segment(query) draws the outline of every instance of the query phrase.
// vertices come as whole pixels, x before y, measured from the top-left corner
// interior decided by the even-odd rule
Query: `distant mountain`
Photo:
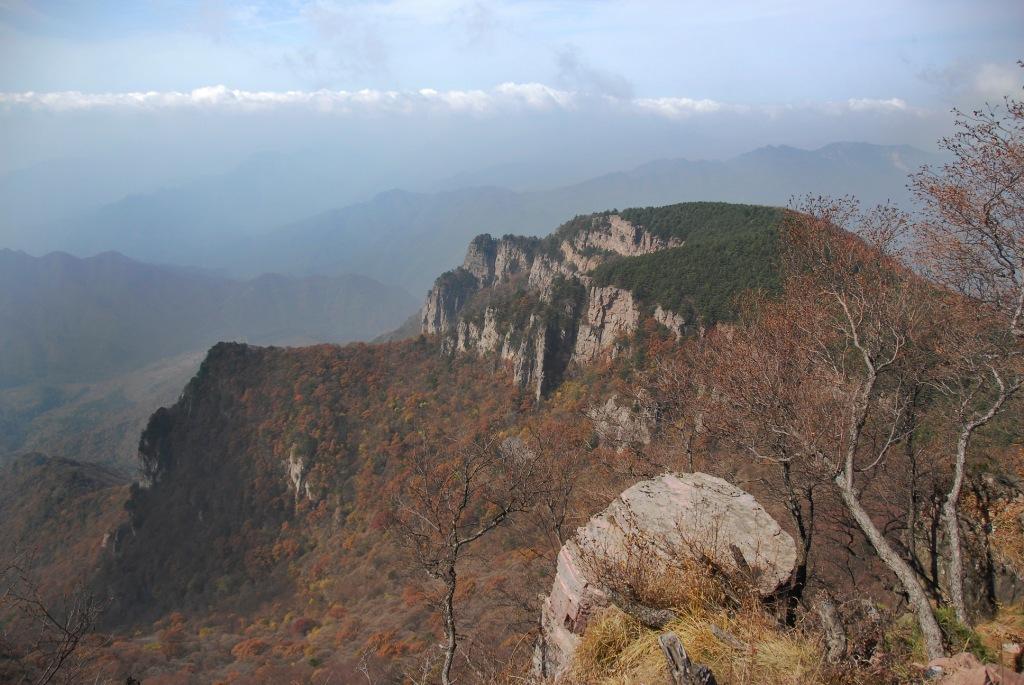
[[[177,175],[171,164],[152,165],[140,158],[117,165],[101,159],[65,158],[52,160],[0,174],[0,246],[43,252],[58,248],[53,245],[59,238],[56,228],[88,214],[107,204],[116,202],[127,194],[140,193],[167,183]]]
[[[262,153],[253,156],[226,173],[212,175],[146,192],[134,193],[51,225],[43,232],[49,235],[44,250],[61,249],[81,256],[108,250],[115,250],[146,261],[193,263],[195,255],[228,249],[238,237],[268,230],[311,214],[354,201],[382,187],[375,183],[361,184],[338,170],[344,164],[338,159],[331,168],[325,168],[323,158],[299,154]]]
[[[440,192],[463,189],[468,187],[495,186],[519,192],[535,191],[564,186],[579,182],[593,176],[595,172],[591,168],[588,173],[582,172],[577,161],[568,159],[544,164],[539,168],[536,163],[524,162],[505,163],[455,174],[428,185],[424,190],[431,192]]]
[[[429,194],[390,190],[369,201],[316,216],[240,244],[237,249],[214,258],[212,263],[243,273],[271,270],[292,273],[332,273],[356,270],[419,293],[428,288],[432,275],[459,263],[465,243],[477,233],[539,235],[569,216],[628,206],[652,206],[702,200],[785,206],[793,196],[808,194],[853,194],[869,204],[892,201],[908,207],[907,173],[939,160],[936,156],[908,146],[880,146],[861,143],[836,143],[811,151],[783,146],[762,148],[726,161],[665,160],[648,163],[631,171],[609,174],[553,190],[517,192],[495,187],[475,187]]]
[[[99,381],[62,383],[42,382],[0,389],[0,464],[9,455],[31,452],[74,455],[76,460],[104,464],[130,475],[135,473],[138,438],[149,416],[156,408],[173,403],[186,383],[196,372],[205,352],[195,351],[167,359]]]
[[[128,466],[132,461],[137,438],[147,416],[157,407],[173,401],[209,347],[222,339],[286,345],[367,340],[399,326],[418,305],[407,292],[358,275],[298,278],[267,274],[248,281],[236,281],[195,270],[142,263],[111,252],[84,259],[57,252],[38,259],[17,251],[0,250],[0,455],[32,450],[71,455],[78,459]]]
[[[267,344],[301,344],[369,339],[401,323],[417,305],[406,292],[361,276],[294,278],[268,274],[249,281],[235,281],[191,270],[141,263],[110,251],[84,260],[60,252],[37,258],[5,249],[0,252],[0,388],[44,380],[55,382],[92,381],[190,351],[201,350],[223,339],[247,340]]]
[[[576,165],[504,164],[422,185],[437,192],[386,191],[356,204],[349,204],[383,186],[379,170],[349,159],[343,149],[334,153],[258,154],[229,172],[133,195],[28,231],[35,252],[57,249],[84,256],[111,249],[144,261],[203,266],[248,278],[267,271],[300,275],[358,272],[420,294],[428,288],[434,275],[458,263],[464,243],[479,232],[539,235],[568,216],[628,206],[655,206],[699,199],[784,206],[794,194],[854,194],[870,204],[890,200],[907,205],[906,174],[922,165],[938,161],[936,156],[908,146],[882,146],[863,143],[834,143],[812,151],[784,146],[765,147],[725,161],[667,159],[565,185],[566,180],[580,177]],[[27,204],[12,199],[8,206],[38,206],[47,200],[37,192],[38,174],[10,185],[7,196],[0,178],[0,199],[10,195],[36,198]],[[18,220],[25,212],[4,210],[0,220],[0,242],[4,239],[3,224]],[[391,183],[416,183],[410,178],[391,178]]]

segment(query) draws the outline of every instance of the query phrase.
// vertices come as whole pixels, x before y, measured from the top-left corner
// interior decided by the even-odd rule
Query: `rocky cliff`
[[[696,296],[698,288],[684,286],[695,280],[704,288],[722,276],[719,261],[734,269],[729,279],[743,267],[732,258],[731,242],[746,245],[773,231],[781,214],[778,210],[714,203],[691,203],[666,207],[610,212],[577,217],[544,238],[480,235],[469,244],[463,265],[438,277],[421,310],[421,332],[440,336],[444,352],[492,355],[513,368],[516,382],[540,397],[556,384],[571,364],[592,362],[606,354],[615,355],[648,317],[679,336],[702,326],[705,317],[695,303],[678,297],[678,287],[673,287],[674,301],[661,303],[661,293],[627,283],[632,271],[652,268],[646,258],[663,253],[687,263],[654,265],[660,276]],[[692,259],[695,254],[707,256],[710,247],[710,259]]]

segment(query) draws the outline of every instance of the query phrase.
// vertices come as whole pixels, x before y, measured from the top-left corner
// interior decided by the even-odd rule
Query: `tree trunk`
[[[809,508],[808,516],[805,517],[803,507],[792,482],[790,462],[786,461],[782,465],[783,481],[787,491],[787,500],[786,505],[796,527],[799,538],[798,554],[795,568],[790,584],[786,608],[786,625],[793,626],[796,622],[796,613],[807,582],[809,556],[812,542],[814,519],[814,503],[812,490],[807,489],[807,497]]]
[[[446,581],[446,591],[443,599],[442,610],[446,635],[445,657],[441,673],[442,685],[451,685],[450,673],[453,663],[457,645],[454,611],[454,597],[457,580],[454,564],[448,571]]]
[[[957,620],[967,626],[968,622],[963,586],[964,580],[962,552],[962,545],[960,535],[958,510],[965,474],[967,449],[972,431],[972,427],[965,427],[958,438],[953,483],[943,505],[943,520],[949,547],[949,559],[947,571],[950,602],[954,609]]]
[[[898,555],[864,509],[852,487],[847,481],[846,472],[841,472],[834,479],[846,507],[884,564],[894,573],[909,597],[910,603],[917,615],[928,658],[932,659],[944,656],[942,633],[927,596],[912,568]]]
[[[716,681],[711,671],[706,666],[694,664],[689,657],[676,634],[671,632],[659,636],[659,642],[666,660],[669,674],[672,685],[715,685]]]

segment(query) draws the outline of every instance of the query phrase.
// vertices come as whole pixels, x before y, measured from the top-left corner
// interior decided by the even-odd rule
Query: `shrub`
[[[259,638],[252,638],[241,641],[232,648],[231,653],[236,659],[246,659],[264,654],[270,647],[267,642]]]

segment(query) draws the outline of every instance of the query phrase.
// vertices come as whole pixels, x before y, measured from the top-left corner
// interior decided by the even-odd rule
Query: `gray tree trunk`
[[[882,561],[897,577],[907,594],[911,605],[917,615],[928,658],[932,659],[944,656],[942,633],[927,596],[910,566],[896,552],[877,527],[861,504],[856,493],[848,482],[845,473],[841,473],[834,479],[846,507]]]
[[[694,664],[689,657],[676,634],[671,632],[659,636],[659,643],[665,657],[672,685],[716,685],[716,681],[711,671],[706,666]]]
[[[968,425],[958,438],[953,483],[943,505],[943,521],[946,531],[949,548],[949,560],[947,572],[950,600],[958,620],[965,625],[969,625],[964,596],[964,578],[962,552],[959,524],[959,502],[965,475],[967,450],[973,426]]]
[[[457,645],[457,641],[454,611],[454,596],[456,588],[456,573],[453,565],[449,572],[446,581],[446,591],[442,603],[442,611],[446,635],[445,656],[441,673],[442,685],[451,685],[450,673],[453,663]]]

